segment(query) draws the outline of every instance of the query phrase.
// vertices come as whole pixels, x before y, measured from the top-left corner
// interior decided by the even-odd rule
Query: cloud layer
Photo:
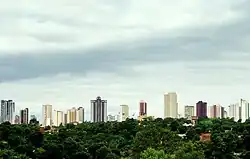
[[[26,6],[17,1],[14,8],[11,1],[6,2],[5,7],[0,7],[0,72],[0,97],[16,100],[18,108],[30,107],[35,114],[39,114],[42,104],[50,103],[55,105],[54,109],[60,109],[64,110],[73,106],[84,106],[89,114],[89,101],[99,95],[108,100],[110,113],[118,113],[120,104],[130,104],[131,113],[138,111],[138,102],[143,99],[149,102],[149,113],[156,116],[162,116],[163,104],[163,92],[176,91],[179,96],[180,108],[179,112],[183,115],[183,105],[189,104],[193,105],[199,100],[205,100],[212,104],[220,103],[224,105],[234,102],[240,97],[249,99],[249,85],[248,80],[250,76],[248,62],[250,58],[250,47],[247,43],[250,39],[250,11],[250,3],[244,0],[200,1],[188,2],[183,0],[171,1],[162,0],[159,4],[152,1],[118,1],[110,0],[104,4],[97,0],[68,2],[63,1],[46,2],[30,1]]]

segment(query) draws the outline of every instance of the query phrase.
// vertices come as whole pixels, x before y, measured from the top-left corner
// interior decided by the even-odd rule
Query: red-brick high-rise
[[[206,102],[198,101],[200,102],[196,103],[196,116],[199,117],[207,117],[207,103]]]
[[[143,116],[147,114],[147,103],[145,101],[141,100],[139,104],[139,116]]]

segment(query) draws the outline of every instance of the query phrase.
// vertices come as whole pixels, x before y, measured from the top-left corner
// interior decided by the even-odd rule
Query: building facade
[[[192,120],[192,116],[196,115],[194,113],[194,106],[185,106],[185,118],[189,119],[187,120]]]
[[[145,101],[141,100],[139,103],[139,116],[143,116],[147,115],[147,103]]]
[[[177,118],[178,116],[178,109],[177,94],[174,92],[169,92],[171,93],[164,94],[164,118],[170,117],[171,118]]]
[[[226,118],[224,113],[225,109],[224,107],[221,107],[221,118]]]
[[[68,122],[67,121],[67,115],[69,114],[65,113],[64,116],[64,124],[65,126]]]
[[[54,110],[54,115],[53,126],[57,126],[57,127],[61,125],[62,123],[63,125],[63,119],[64,115],[63,111]]]
[[[129,109],[128,105],[121,105],[121,121],[125,121],[128,117],[129,119]]]
[[[227,110],[226,112],[224,109],[224,113],[222,114],[224,114],[224,118],[227,118],[228,116]]]
[[[249,102],[243,99],[240,99],[240,101],[238,103],[232,104],[229,105],[228,117],[233,118],[234,118],[235,121],[242,120],[240,121],[245,122],[246,119],[249,119],[250,116],[249,112],[250,114],[249,106]]]
[[[13,124],[14,122],[15,105],[15,102],[12,100],[1,100],[1,120],[0,122],[2,123],[7,121]]]
[[[20,111],[20,120],[21,124],[28,124],[29,122],[29,110],[30,109],[26,108]]]
[[[214,106],[210,106],[210,118],[221,118],[221,106],[219,105],[212,105]]]
[[[207,103],[202,101],[198,101],[200,102],[196,103],[196,115],[198,118],[201,117],[207,117]]]
[[[77,110],[74,106],[73,108],[68,110],[67,113],[67,123],[76,123],[77,121]]]
[[[100,96],[99,96],[95,99],[97,100],[91,100],[91,121],[94,122],[106,122],[107,120],[107,100],[102,100]]]
[[[76,116],[78,124],[79,123],[83,123],[84,121],[84,108],[83,107],[79,107],[77,110],[77,116]]]
[[[247,119],[249,119],[250,116],[249,115],[250,111],[249,113],[250,109],[249,111],[249,102],[247,100],[241,99],[240,100],[240,105],[242,112],[242,117],[241,118],[243,122]]]
[[[53,114],[52,111],[52,105],[46,104],[48,105],[43,105],[42,108],[42,125],[45,126],[52,126],[53,121],[52,114]]]
[[[230,104],[229,106],[229,110],[228,114],[230,118],[234,118],[235,121],[237,121],[241,118],[240,115],[239,111],[240,113],[240,108],[238,103],[234,104]]]

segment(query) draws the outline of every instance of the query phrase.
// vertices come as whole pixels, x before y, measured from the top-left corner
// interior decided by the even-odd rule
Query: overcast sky
[[[83,106],[86,111],[86,119],[90,119],[90,100],[99,96],[108,101],[108,112],[112,114],[119,112],[121,104],[129,104],[130,114],[138,112],[140,99],[148,102],[148,114],[163,117],[163,93],[168,92],[177,92],[179,105],[179,113],[183,114],[184,105],[193,105],[200,100],[207,101],[208,105],[219,104],[226,107],[231,103],[236,103],[241,97],[250,101],[250,0],[195,0],[191,1],[183,0],[101,0],[52,0],[25,0],[9,0],[1,3],[0,12],[0,99],[14,99],[17,109],[28,107],[32,113],[40,117],[43,104],[52,104],[54,109],[65,111],[69,108]]]

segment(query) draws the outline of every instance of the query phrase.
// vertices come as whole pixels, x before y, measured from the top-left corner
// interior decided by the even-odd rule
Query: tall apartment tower
[[[125,121],[128,117],[129,119],[129,109],[128,105],[121,105],[121,121]]]
[[[224,118],[227,118],[228,116],[227,110],[226,112],[224,109],[224,113],[222,114],[224,114]]]
[[[221,118],[221,106],[219,105],[212,105],[214,106],[210,106],[210,118]]]
[[[141,100],[139,104],[139,116],[146,116],[147,114],[147,103],[145,101]]]
[[[229,110],[228,114],[230,118],[234,118],[234,121],[239,121],[237,120],[241,119],[240,114],[240,109],[241,109],[238,103],[234,104],[230,104],[229,106]]]
[[[54,110],[54,116],[53,125],[59,127],[57,126],[61,126],[59,125],[64,123],[63,119],[64,115],[63,111]]]
[[[67,114],[68,116],[67,112],[65,115],[64,113],[64,124],[65,126],[68,122],[67,121]]]
[[[228,117],[233,118],[234,118],[234,121],[238,121],[240,118],[242,121],[243,122],[250,117],[249,102],[243,99],[240,99],[240,101],[238,103],[232,104],[229,105],[228,116]]]
[[[0,123],[8,121],[13,124],[14,122],[14,117],[13,117],[15,110],[15,102],[11,100],[1,100],[1,118]]]
[[[79,123],[83,123],[84,121],[84,108],[83,107],[79,107],[77,110],[76,119],[77,117],[77,122]]]
[[[250,115],[250,113],[249,102],[243,99],[240,99],[240,106],[242,111],[241,116],[241,118],[243,122],[247,119],[249,119]]]
[[[28,124],[29,122],[29,110],[30,109],[26,108],[20,111],[20,120],[21,124]]]
[[[225,113],[224,115],[225,108],[223,107],[221,107],[221,118],[225,118]]]
[[[73,108],[68,110],[67,113],[67,123],[73,123],[77,122],[77,110],[74,106]]]
[[[207,117],[207,103],[202,101],[198,101],[200,102],[196,103],[196,115],[198,118],[201,117]]]
[[[191,120],[192,118],[193,115],[194,117],[194,106],[185,106],[185,118],[188,118],[186,119]]]
[[[102,100],[100,96],[99,96],[95,99],[97,100],[91,100],[91,121],[94,122],[106,122],[107,120],[107,100]]]
[[[164,94],[164,118],[170,117],[171,118],[177,118],[178,116],[178,110],[177,95],[175,92],[169,92],[171,93]]]
[[[42,122],[43,126],[52,126],[52,120],[53,122],[52,113],[52,105],[46,104],[48,105],[43,105],[42,108]]]

